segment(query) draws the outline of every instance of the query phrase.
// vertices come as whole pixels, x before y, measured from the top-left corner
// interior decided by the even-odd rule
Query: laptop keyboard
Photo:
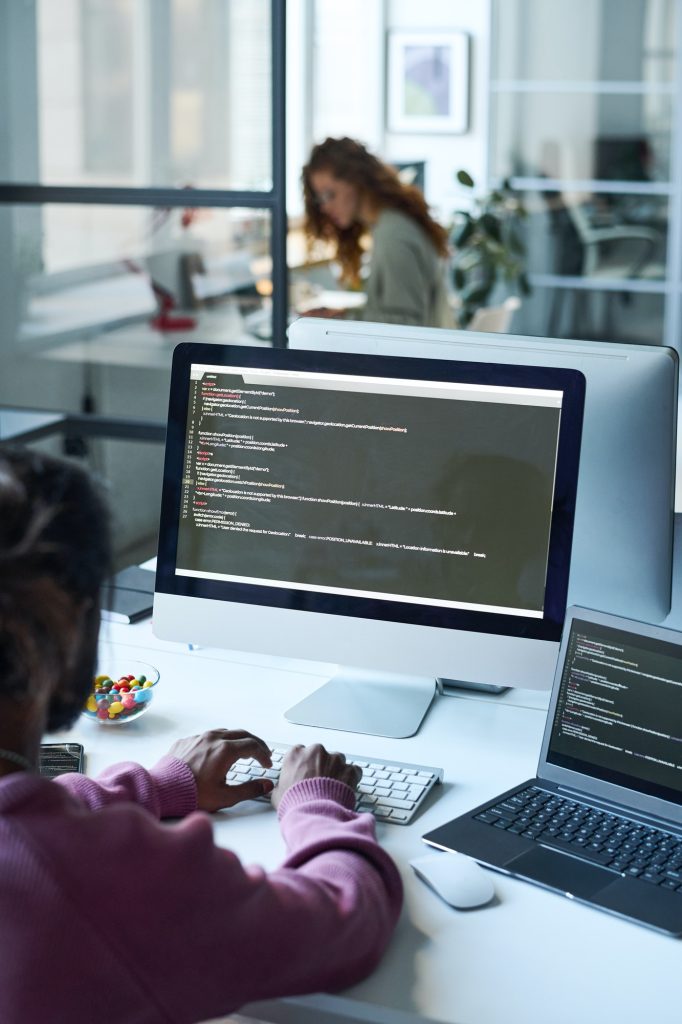
[[[497,828],[535,840],[548,847],[563,851],[587,861],[604,866],[623,875],[634,877],[666,889],[682,892],[682,837],[576,801],[549,793],[537,787],[530,787],[475,815],[475,819]]]
[[[356,810],[371,812],[376,819],[393,824],[409,825],[434,785],[443,781],[443,769],[392,761],[380,762],[370,758],[356,755],[346,755],[346,761],[362,768],[362,777],[358,786]],[[268,744],[271,750],[272,769],[264,769],[255,759],[244,759],[236,762],[226,776],[226,782],[246,782],[253,778],[271,778],[276,784],[288,746],[281,744]],[[260,800],[269,800],[269,796],[263,796]]]

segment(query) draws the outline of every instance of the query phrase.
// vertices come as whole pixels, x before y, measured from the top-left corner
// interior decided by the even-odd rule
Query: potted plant
[[[453,268],[453,281],[458,303],[457,314],[459,327],[466,327],[476,310],[487,305],[496,286],[503,284],[508,292],[525,296],[531,293],[526,271],[526,248],[518,223],[528,215],[521,198],[506,178],[500,186],[486,195],[474,198],[471,210],[456,211],[454,218],[451,239],[454,247]],[[461,170],[456,173],[456,180],[467,188],[474,189],[474,181],[466,171]]]

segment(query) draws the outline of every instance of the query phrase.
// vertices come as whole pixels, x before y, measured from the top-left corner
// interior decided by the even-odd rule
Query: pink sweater
[[[76,775],[64,776],[57,783],[23,772],[0,778],[0,1021],[4,1024],[180,1024],[227,1014],[250,1000],[347,987],[371,972],[385,948],[400,911],[403,890],[395,866],[376,842],[372,817],[353,812],[354,794],[342,783],[328,779],[303,780],[287,791],[278,812],[289,855],[281,867],[268,875],[260,867],[243,867],[236,855],[213,844],[211,817],[196,810],[196,787],[185,763],[166,756],[150,772],[131,762],[114,766],[95,780]],[[179,823],[159,824],[163,817],[184,817]]]

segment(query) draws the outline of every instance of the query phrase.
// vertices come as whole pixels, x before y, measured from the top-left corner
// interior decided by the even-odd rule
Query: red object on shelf
[[[171,312],[175,305],[173,297],[152,280],[152,287],[159,303],[160,308],[158,314],[150,321],[150,325],[155,329],[162,331],[189,330],[196,328],[196,318],[190,316],[174,314]]]

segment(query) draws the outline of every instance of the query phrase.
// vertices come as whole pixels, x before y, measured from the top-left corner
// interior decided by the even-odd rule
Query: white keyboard
[[[443,769],[394,761],[379,762],[370,757],[346,754],[346,761],[362,768],[362,777],[358,786],[356,810],[370,812],[379,820],[395,824],[407,825],[411,822],[434,785],[443,781]],[[266,770],[255,759],[245,759],[236,762],[225,778],[228,783],[246,782],[253,778],[270,778],[277,782],[283,759],[290,746],[279,744],[267,744],[271,748],[272,768]],[[267,795],[259,799],[269,800]]]

